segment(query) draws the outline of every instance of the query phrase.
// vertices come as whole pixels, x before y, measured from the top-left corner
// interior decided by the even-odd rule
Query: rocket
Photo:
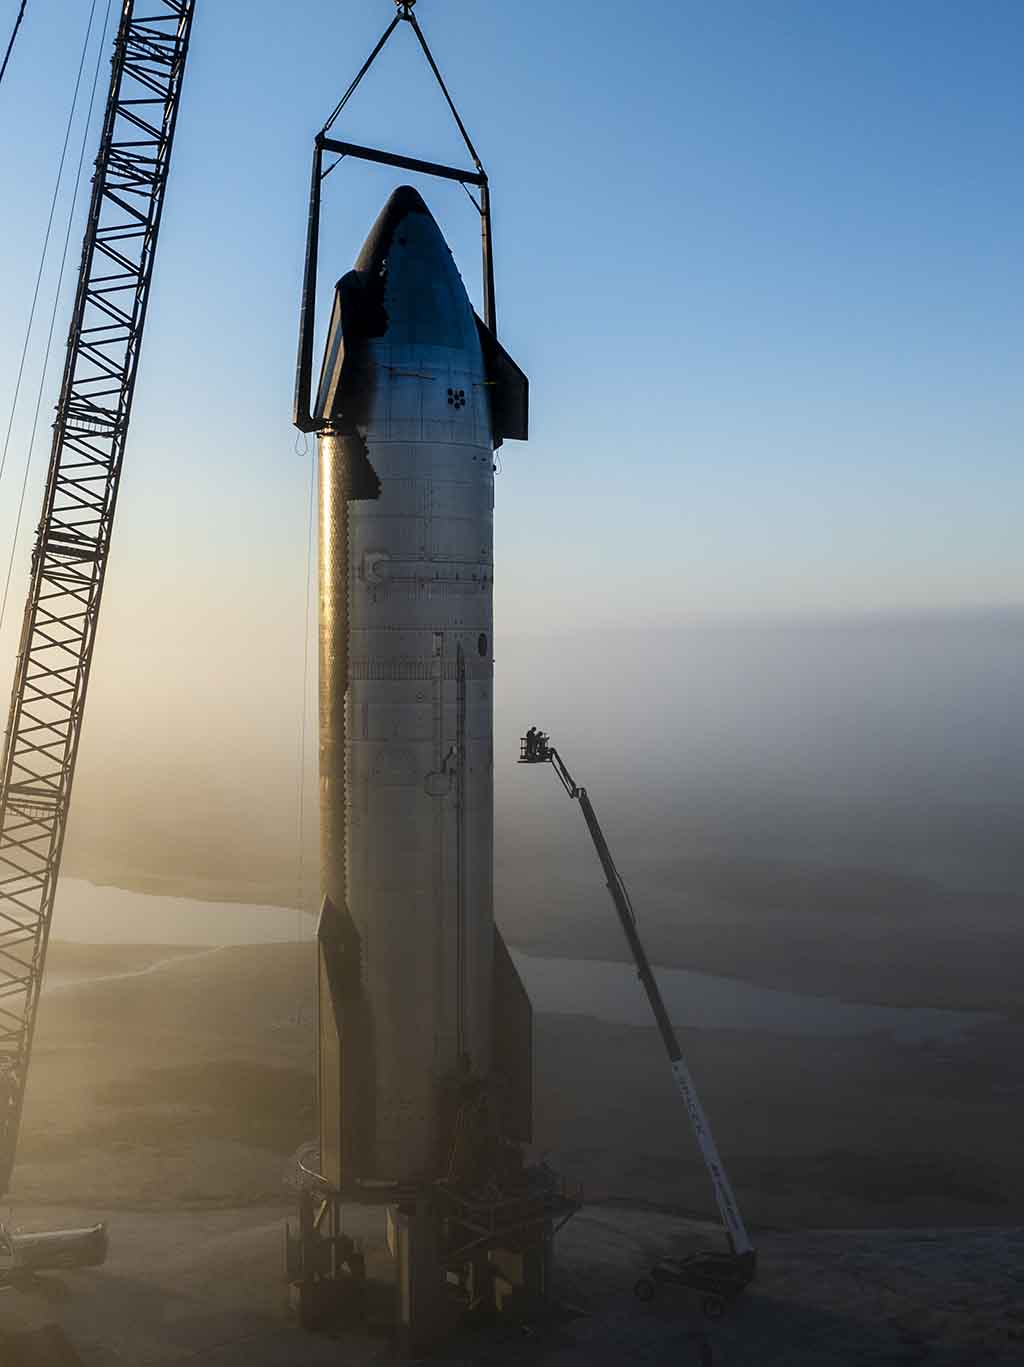
[[[502,1139],[527,1143],[531,1126],[531,1008],[493,917],[493,542],[494,452],[504,439],[528,435],[528,380],[474,310],[443,234],[417,190],[404,186],[391,194],[353,268],[336,286],[315,411],[319,438],[319,691],[322,908],[318,930],[319,982],[318,1067],[321,1175],[338,1192],[391,1184],[411,1188],[444,1176],[452,1164],[464,1107],[484,1105]]]

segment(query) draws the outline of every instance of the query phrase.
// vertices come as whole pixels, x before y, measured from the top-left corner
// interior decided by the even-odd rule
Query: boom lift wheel
[[[655,1285],[652,1279],[645,1277],[639,1279],[634,1285],[634,1294],[638,1300],[644,1303],[648,1303],[653,1299],[655,1292]]]

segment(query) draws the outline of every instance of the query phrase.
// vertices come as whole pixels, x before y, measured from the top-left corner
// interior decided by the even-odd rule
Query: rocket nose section
[[[429,209],[419,192],[412,186],[404,185],[398,187],[393,191],[380,214],[376,227],[393,226],[410,213],[429,214]]]
[[[401,186],[391,194],[366,241],[356,265],[365,287],[382,307],[387,321],[384,336],[389,343],[476,350],[479,346],[473,309],[451,252],[442,233],[421,195],[411,186]]]

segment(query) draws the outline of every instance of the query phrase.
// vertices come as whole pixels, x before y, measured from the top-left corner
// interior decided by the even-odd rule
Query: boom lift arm
[[[606,878],[606,883],[663,1041],[675,1081],[684,1103],[711,1179],[717,1203],[739,1274],[745,1283],[753,1276],[755,1253],[697,1093],[641,938],[629,893],[617,868],[586,789],[576,783],[558,752],[546,734],[532,727],[521,743],[520,763],[533,764],[550,763],[570,798],[578,801]]]

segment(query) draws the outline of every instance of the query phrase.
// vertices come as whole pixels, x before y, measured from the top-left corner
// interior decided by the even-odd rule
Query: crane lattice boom
[[[0,783],[0,1196],[8,1189],[14,1158],[108,553],[195,0],[148,0],[140,16],[133,0],[124,0],[113,56],[111,81],[95,174],[42,513],[32,559],[31,583],[21,636]]]

